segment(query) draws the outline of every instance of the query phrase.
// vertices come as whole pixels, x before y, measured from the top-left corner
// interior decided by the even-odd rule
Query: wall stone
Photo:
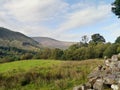
[[[88,76],[87,79],[88,77],[88,82],[82,85],[81,85],[74,87],[74,89],[72,90],[103,90],[107,89],[114,90],[120,90],[120,54],[116,55],[114,55],[110,58],[112,59],[109,59],[105,58],[104,63],[104,64],[99,66],[92,71]]]

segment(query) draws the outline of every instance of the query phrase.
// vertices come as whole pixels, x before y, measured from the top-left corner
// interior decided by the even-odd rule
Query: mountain
[[[66,49],[73,44],[75,44],[75,42],[68,42],[56,40],[48,37],[32,37],[35,41],[39,42],[43,47],[54,48]]]
[[[0,28],[0,46],[8,46],[20,48],[25,49],[32,49],[30,50],[36,49],[40,46],[38,42],[27,36],[19,32],[15,32],[5,28],[1,27]]]

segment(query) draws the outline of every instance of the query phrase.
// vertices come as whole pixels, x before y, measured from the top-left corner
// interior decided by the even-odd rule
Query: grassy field
[[[0,90],[72,90],[72,88],[77,85],[78,85],[87,81],[87,76],[94,68],[103,63],[103,61],[101,60],[94,60],[76,61],[68,61],[50,60],[23,60],[25,61],[20,61],[12,62],[8,63],[0,64]]]

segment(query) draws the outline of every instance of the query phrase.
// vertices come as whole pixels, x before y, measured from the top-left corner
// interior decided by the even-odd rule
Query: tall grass
[[[76,61],[57,61],[51,60],[53,61],[47,60],[49,61],[39,60],[35,60],[31,61],[23,61],[8,63],[4,64],[0,64],[0,67],[3,69],[0,69],[0,90],[72,90],[73,87],[82,83],[86,82],[87,80],[87,75],[97,66],[101,64],[102,64],[103,61],[99,60],[94,60]],[[27,66],[24,66],[25,65]]]

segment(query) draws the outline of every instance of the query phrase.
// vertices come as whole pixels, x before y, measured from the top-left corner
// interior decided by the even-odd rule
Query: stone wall
[[[112,59],[106,59],[104,60],[104,64],[99,66],[92,71],[88,76],[87,79],[88,77],[88,82],[82,85],[77,86],[72,89],[75,90],[120,90],[120,54],[116,55],[114,55],[110,58]]]

